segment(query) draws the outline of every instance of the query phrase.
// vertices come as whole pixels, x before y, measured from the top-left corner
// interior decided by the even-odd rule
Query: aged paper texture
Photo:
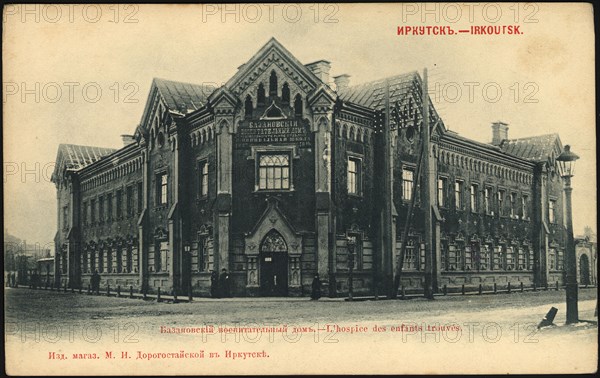
[[[180,5],[11,4],[3,7],[3,129],[5,370],[8,375],[172,375],[554,373],[591,373],[597,370],[597,240],[594,18],[591,4],[503,3],[270,4]]]

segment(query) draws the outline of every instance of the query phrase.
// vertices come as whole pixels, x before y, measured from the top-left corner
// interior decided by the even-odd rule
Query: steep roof
[[[70,144],[60,144],[58,150],[55,168],[54,172],[52,176],[52,181],[55,182],[64,169],[74,170],[78,170],[83,168],[116,151],[116,149],[91,146],[86,146]]]
[[[198,109],[206,104],[209,96],[216,88],[214,85],[201,85],[161,79],[162,78],[154,78],[153,82],[163,99],[167,107],[172,110],[179,111],[183,109],[187,111],[192,111]]]
[[[500,144],[500,148],[507,153],[518,157],[532,161],[541,162],[553,157],[553,153],[556,157],[562,148],[559,136],[557,133],[543,135],[523,138],[509,140],[505,140]]]
[[[390,104],[398,101],[402,101],[411,90],[415,90],[420,87],[420,78],[417,72],[414,71],[409,73],[399,75],[348,87],[338,92],[338,95],[342,100],[373,109],[379,109],[385,107],[385,92],[386,80],[388,81],[390,94]]]

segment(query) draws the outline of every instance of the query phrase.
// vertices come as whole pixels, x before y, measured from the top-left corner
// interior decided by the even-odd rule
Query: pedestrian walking
[[[100,279],[100,275],[99,275],[97,270],[96,269],[91,278],[92,292],[96,292],[97,295],[99,295]]]
[[[320,279],[318,274],[316,274],[313,279],[312,283],[311,300],[318,300],[321,296],[321,284]]]
[[[219,292],[219,277],[217,272],[213,270],[212,272],[211,270],[211,281],[210,294],[212,298],[218,298],[220,297]]]
[[[221,291],[221,296],[222,298],[226,298],[231,297],[230,282],[230,277],[225,268],[223,268],[220,275],[219,284]]]

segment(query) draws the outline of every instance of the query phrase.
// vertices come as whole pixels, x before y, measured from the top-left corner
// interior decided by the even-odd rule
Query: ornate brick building
[[[191,287],[195,295],[208,295],[211,271],[229,270],[235,295],[301,295],[308,292],[316,272],[332,294],[347,291],[349,238],[356,242],[353,279],[355,291],[369,293],[388,283],[398,269],[397,261],[405,229],[407,236],[401,280],[403,287],[422,289],[425,270],[431,272],[434,288],[511,282],[542,285],[563,280],[565,235],[561,180],[557,173],[555,159],[563,149],[558,134],[510,140],[506,123],[494,122],[492,144],[477,143],[446,129],[432,105],[423,106],[422,78],[415,72],[350,87],[348,74],[329,79],[330,63],[324,60],[303,65],[275,39],[269,40],[224,86],[217,88],[154,79],[140,123],[133,136],[124,136],[125,147],[117,150],[60,144],[53,179],[58,191],[58,230],[56,236],[56,282],[74,287],[87,286],[92,273],[97,269],[106,284],[186,293]],[[431,135],[428,163],[429,186],[417,185],[424,110]],[[431,232],[426,231],[425,193],[432,197]],[[415,216],[406,217],[411,205]]]

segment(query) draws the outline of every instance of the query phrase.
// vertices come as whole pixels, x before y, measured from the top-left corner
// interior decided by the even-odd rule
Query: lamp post
[[[570,145],[566,145],[563,152],[557,158],[560,168],[561,176],[564,180],[565,203],[566,213],[567,240],[566,247],[566,266],[567,270],[566,279],[566,324],[569,324],[578,322],[578,288],[576,268],[576,255],[574,242],[572,218],[572,204],[571,197],[572,191],[571,182],[571,178],[574,174],[575,161],[579,159],[579,156],[570,151]]]
[[[351,301],[353,300],[353,280],[354,258],[354,252],[355,246],[356,240],[355,242],[355,237],[351,236],[347,237],[348,260],[349,275],[348,290],[349,288],[348,296],[348,300]]]
[[[186,273],[186,277],[188,294],[191,295],[191,247],[189,243],[185,243],[187,244],[184,244],[184,250],[185,254],[184,265],[185,265],[187,270]],[[183,286],[182,288],[182,292],[184,290]]]

